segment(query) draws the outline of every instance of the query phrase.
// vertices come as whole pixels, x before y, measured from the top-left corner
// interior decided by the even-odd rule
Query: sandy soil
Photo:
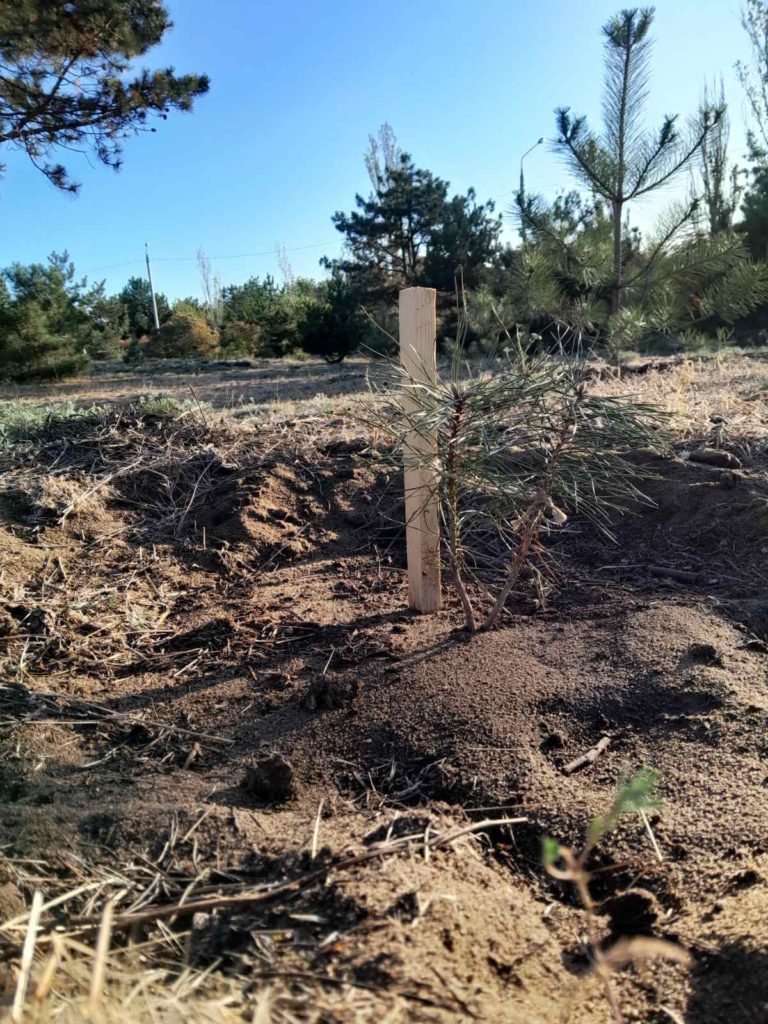
[[[563,585],[542,612],[523,591],[511,605],[502,630],[469,640],[453,598],[436,617],[415,617],[406,608],[399,484],[385,481],[362,454],[366,441],[340,398],[335,420],[299,404],[267,430],[195,414],[143,419],[118,408],[6,450],[0,510],[0,709],[4,757],[0,771],[0,917],[15,919],[38,887],[51,898],[97,880],[97,889],[68,898],[46,916],[91,944],[104,901],[116,898],[115,949],[121,949],[133,914],[190,902],[164,925],[137,921],[130,932],[157,959],[215,969],[200,991],[234,990],[231,1003],[213,1019],[364,1021],[606,1022],[611,1015],[584,941],[585,917],[571,885],[551,879],[541,865],[541,841],[547,834],[578,848],[590,819],[608,808],[622,773],[648,766],[659,771],[662,806],[647,819],[627,815],[589,863],[604,947],[625,936],[662,938],[691,952],[692,963],[635,963],[614,978],[626,1021],[765,1024],[768,1019],[768,463],[763,361],[737,359],[672,367],[594,386],[635,391],[676,413],[676,456],[653,463],[656,507],[618,521],[616,545],[574,521],[553,541]],[[733,473],[692,464],[679,456],[703,442],[737,454],[743,466]],[[24,928],[1,928],[10,980]],[[609,743],[594,763],[570,774],[565,766],[607,736]],[[294,888],[230,906],[219,901],[283,882]],[[653,572],[654,567],[689,573],[685,582]]]

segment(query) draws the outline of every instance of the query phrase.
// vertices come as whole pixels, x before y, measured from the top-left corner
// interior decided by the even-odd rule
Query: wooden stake
[[[440,564],[438,499],[434,492],[435,478],[431,463],[436,451],[436,437],[431,434],[413,430],[406,444],[405,490],[406,532],[410,607],[422,612],[435,612],[442,605]],[[414,288],[402,290],[399,297],[399,327],[401,363],[410,381],[434,384],[436,377],[436,292],[433,288]],[[407,411],[415,406],[413,399],[406,390],[402,400]]]

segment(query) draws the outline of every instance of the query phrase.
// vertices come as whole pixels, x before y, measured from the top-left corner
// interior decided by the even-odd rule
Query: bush
[[[299,327],[301,337],[300,346],[309,354],[319,356],[331,363],[340,362],[359,347],[364,338],[366,329],[360,310],[358,301],[341,274],[337,273],[326,283],[322,299],[308,306]]]
[[[181,310],[174,313],[172,317],[153,334],[145,347],[145,355],[152,358],[207,357],[214,353],[218,344],[218,339],[205,320],[203,316],[187,310]]]
[[[80,353],[66,356],[31,366],[17,367],[12,370],[6,367],[0,372],[0,376],[5,375],[7,379],[18,384],[41,382],[56,381],[77,375],[85,371],[90,366],[90,359],[86,354]]]
[[[126,348],[123,358],[124,363],[130,366],[137,366],[142,364],[145,360],[144,348],[137,339],[133,338]]]
[[[306,350],[300,347],[295,347],[286,352],[282,358],[293,361],[305,362],[309,360],[310,356]]]
[[[261,329],[258,325],[239,320],[223,323],[220,340],[222,355],[227,358],[241,356],[258,356],[261,349]]]

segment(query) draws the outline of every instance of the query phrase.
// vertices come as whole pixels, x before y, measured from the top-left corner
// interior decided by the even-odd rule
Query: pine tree
[[[150,333],[154,326],[153,319],[151,291],[148,281],[144,277],[135,276],[130,278],[117,297],[119,301],[127,310],[128,328],[130,334],[135,340]],[[159,292],[155,295],[161,325],[170,316],[171,310],[170,305],[165,295]]]
[[[743,188],[740,169],[735,165],[730,166],[728,158],[729,119],[725,101],[724,86],[721,77],[715,103],[710,99],[709,88],[705,88],[701,104],[701,116],[706,116],[706,112],[714,107],[723,111],[723,116],[710,134],[704,139],[699,154],[699,165],[703,188],[703,198],[707,216],[707,226],[711,236],[731,229]]]
[[[400,288],[416,285],[427,285],[443,290],[453,290],[457,275],[462,276],[467,287],[479,285],[484,269],[497,255],[501,221],[494,214],[493,203],[477,204],[474,189],[449,199],[448,182],[416,166],[409,154],[400,151],[388,126],[382,126],[378,140],[372,136],[365,164],[374,187],[368,197],[356,196],[356,210],[350,213],[337,212],[333,217],[334,226],[345,236],[347,256],[339,261],[322,260],[324,266],[344,273],[362,301],[369,303],[388,299]]]
[[[466,195],[456,195],[444,205],[441,222],[431,234],[428,242],[424,265],[424,276],[429,285],[443,291],[452,290],[458,278],[464,288],[474,289],[482,285],[485,272],[497,255],[502,224],[500,218],[494,215],[494,203],[477,204],[475,190],[470,188]]]
[[[0,17],[0,144],[23,151],[56,187],[73,192],[79,188],[53,154],[60,149],[91,150],[100,162],[116,169],[120,166],[122,141],[148,127],[151,116],[165,118],[172,109],[189,111],[195,99],[207,91],[209,83],[205,75],[190,74],[177,76],[172,69],[152,71],[142,69],[129,78],[133,61],[159,43],[172,24],[162,0],[16,0],[1,4]]]
[[[447,198],[448,184],[430,172],[416,167],[409,154],[400,152],[396,165],[382,165],[377,172],[377,183],[368,197],[356,196],[356,210],[348,214],[337,212],[332,219],[336,228],[344,235],[349,255],[339,263],[339,269],[349,273],[363,291],[369,293],[387,293],[400,288],[423,283],[422,272],[424,258],[430,238],[441,223]]]
[[[47,264],[14,264],[3,272],[3,286],[0,292],[0,377],[20,382],[27,380],[60,378],[83,369],[91,358],[114,354],[117,341],[125,327],[123,306],[105,297],[103,284],[88,286],[86,279],[78,280],[68,254],[51,253]]]
[[[612,308],[614,313],[622,308],[624,296],[624,225],[627,204],[646,196],[672,181],[691,162],[723,117],[722,108],[703,110],[689,133],[680,134],[677,116],[667,115],[655,134],[646,129],[643,118],[649,83],[650,34],[654,13],[652,8],[624,10],[604,24],[605,64],[603,103],[603,128],[600,134],[592,130],[583,116],[573,117],[567,107],[557,110],[557,146],[567,159],[572,170],[590,189],[610,205],[613,233],[613,263]],[[694,214],[690,208],[687,217],[682,219],[681,226]]]

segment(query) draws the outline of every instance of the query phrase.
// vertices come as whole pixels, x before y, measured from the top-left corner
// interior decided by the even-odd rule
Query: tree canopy
[[[497,253],[501,222],[494,214],[493,203],[477,204],[474,189],[449,199],[449,183],[429,171],[417,167],[409,154],[399,151],[391,136],[384,135],[388,147],[374,148],[374,137],[365,163],[374,188],[367,197],[358,194],[355,199],[356,207],[351,213],[337,212],[332,218],[335,226],[345,237],[347,251],[344,258],[330,265],[347,274],[360,294],[369,300],[390,296],[399,288],[423,283],[443,290],[453,289],[456,276],[461,272],[466,283],[479,283],[483,270],[492,263]]]
[[[721,120],[724,112],[721,107],[703,108],[687,133],[679,129],[677,115],[666,115],[655,133],[646,127],[644,116],[650,76],[651,30],[654,14],[653,8],[623,10],[603,26],[604,54],[603,125],[600,133],[591,129],[585,116],[573,116],[567,106],[557,110],[557,145],[575,176],[610,205],[613,227],[614,280],[612,290],[613,311],[617,312],[623,304],[624,280],[623,224],[626,205],[662,188],[688,166]],[[688,218],[694,211],[689,207]]]
[[[125,310],[119,302],[106,296],[102,283],[90,287],[85,278],[77,280],[74,266],[66,253],[51,253],[46,264],[12,265],[2,273],[3,286],[0,295],[0,376],[19,381],[64,376],[83,368],[91,358],[114,354],[117,342],[127,329]]]
[[[132,71],[132,63],[160,42],[172,23],[162,0],[16,0],[0,7],[0,143],[23,151],[57,188],[75,192],[78,187],[56,156],[59,150],[86,149],[111,168],[120,167],[123,140],[141,130],[155,130],[148,125],[152,117],[165,118],[171,110],[190,111],[195,99],[209,90],[208,77],[200,74],[176,75],[173,69]]]

